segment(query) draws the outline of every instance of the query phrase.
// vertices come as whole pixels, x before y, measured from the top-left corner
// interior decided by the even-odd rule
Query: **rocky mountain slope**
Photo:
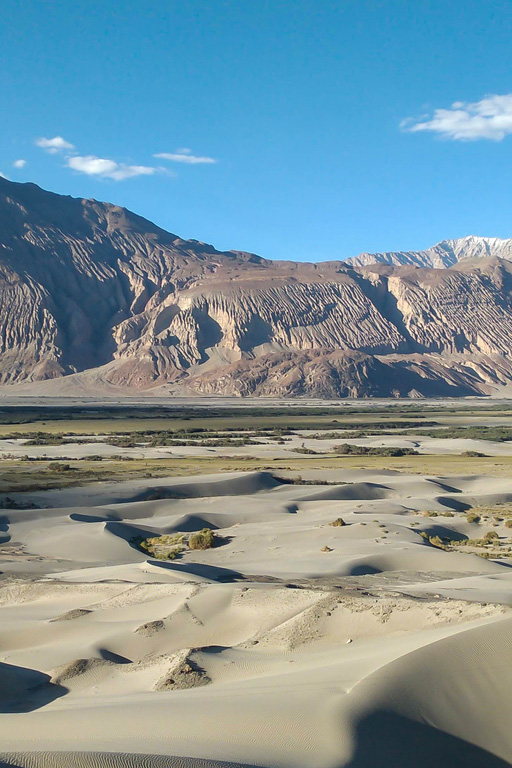
[[[128,391],[160,387],[179,394],[358,396],[417,396],[492,393],[512,381],[512,262],[512,241],[469,239],[444,243],[423,253],[423,260],[439,258],[438,269],[411,267],[418,254],[379,254],[350,261],[313,264],[269,261],[245,252],[221,252],[199,241],[185,241],[126,210],[113,205],[51,194],[32,184],[17,184],[0,178],[0,384],[70,377],[84,385],[99,381]],[[378,264],[393,257],[406,260],[406,266]]]

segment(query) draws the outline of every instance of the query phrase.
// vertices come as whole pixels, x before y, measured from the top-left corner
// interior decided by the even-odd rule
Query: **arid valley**
[[[0,0],[0,768],[512,768],[512,245],[510,169],[512,165],[512,3],[504,0],[269,0]]]
[[[264,768],[418,766],[438,766],[506,766],[512,761],[512,735],[501,713],[510,697],[512,521],[512,405],[507,401],[357,402],[339,404],[243,404],[67,403],[42,406],[3,401],[0,428],[1,571],[0,594],[0,736],[2,765],[37,768],[252,765]]]

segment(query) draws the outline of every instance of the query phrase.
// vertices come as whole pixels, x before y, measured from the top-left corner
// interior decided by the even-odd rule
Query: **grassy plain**
[[[41,431],[54,433],[89,434],[93,435],[150,430],[178,430],[201,428],[206,430],[261,429],[283,427],[298,429],[354,429],[359,427],[384,428],[392,421],[409,421],[412,428],[418,421],[434,421],[440,426],[467,426],[475,424],[490,425],[506,423],[512,425],[512,402],[493,404],[483,400],[482,405],[466,406],[453,401],[443,406],[429,405],[428,401],[420,404],[389,404],[329,407],[286,406],[282,408],[234,406],[222,408],[175,407],[166,409],[155,407],[136,407],[72,408],[25,407],[0,408],[0,436],[12,433]]]
[[[8,436],[22,438],[38,432],[73,439],[73,435],[110,436],[127,435],[154,430],[176,432],[187,429],[200,446],[210,433],[255,432],[269,430],[311,431],[311,436],[323,429],[334,432],[365,428],[381,436],[407,432],[423,422],[438,423],[440,437],[463,437],[466,427],[470,436],[484,435],[490,426],[496,425],[512,431],[512,403],[491,404],[483,401],[482,406],[448,403],[445,407],[420,404],[345,406],[330,408],[300,406],[280,409],[236,407],[205,409],[186,407],[172,410],[124,408],[43,410],[18,408],[0,410],[0,438]],[[319,455],[297,454],[287,450],[287,455],[277,458],[270,456],[253,456],[250,444],[238,455],[234,455],[226,448],[211,454],[142,458],[140,446],[133,455],[72,458],[68,456],[61,458],[70,468],[57,467],[54,459],[40,457],[29,460],[9,455],[6,445],[0,460],[0,493],[74,486],[97,481],[119,481],[141,477],[185,476],[223,472],[262,470],[298,474],[322,470],[352,470],[390,471],[421,475],[485,475],[503,478],[512,474],[512,456],[467,456],[458,454],[390,456],[354,455],[334,455],[322,447],[320,442]],[[434,426],[428,433],[437,433]]]
[[[309,456],[272,460],[241,456],[194,456],[189,458],[137,459],[120,460],[106,459],[100,462],[85,459],[69,460],[70,469],[66,471],[52,469],[53,461],[0,460],[0,494],[76,486],[91,482],[128,480],[142,477],[153,478],[172,476],[206,475],[227,472],[265,471],[298,474],[321,470],[346,470],[391,471],[419,475],[445,476],[456,475],[484,475],[494,477],[512,476],[512,457],[463,457],[456,455],[421,455],[408,457],[352,456],[329,457]]]

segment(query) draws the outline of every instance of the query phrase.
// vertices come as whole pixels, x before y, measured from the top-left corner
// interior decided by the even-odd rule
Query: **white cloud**
[[[35,144],[39,147],[52,154],[62,151],[71,151],[75,149],[75,146],[60,136],[56,136],[50,139],[43,137],[36,140]]]
[[[500,141],[507,135],[512,133],[512,93],[502,95],[488,95],[478,102],[470,103],[457,101],[453,103],[449,109],[436,109],[432,116],[426,116],[417,120],[409,118],[401,123],[401,128],[408,132],[416,132],[425,131],[437,133],[447,138],[455,140],[470,140],[487,139],[495,141]]]
[[[6,180],[10,180],[8,176],[7,176],[1,172],[0,173],[0,178],[2,178]]]
[[[65,167],[84,174],[98,178],[112,179],[116,181],[121,181],[132,177],[153,175],[157,173],[164,173],[168,175],[175,175],[161,167],[138,165],[132,165],[93,155],[80,155],[75,146],[59,135],[52,138],[43,137],[36,140],[35,144],[51,154],[60,153],[64,155]],[[25,165],[26,160],[18,160],[14,163],[14,167],[21,168]],[[186,153],[191,151],[184,149],[179,151],[185,156],[190,157]]]
[[[27,161],[24,159],[19,159],[13,162],[13,167],[19,169],[23,168],[26,164]]]
[[[186,164],[212,164],[217,163],[217,160],[213,158],[204,156],[196,156],[192,154],[190,149],[186,148],[182,148],[173,153],[159,153],[154,155],[154,157],[174,162]]]
[[[145,166],[133,165],[128,165],[92,155],[86,156],[72,156],[68,158],[66,164],[69,168],[88,175],[113,179],[118,181],[137,176],[144,175],[151,175],[159,171],[159,168]]]

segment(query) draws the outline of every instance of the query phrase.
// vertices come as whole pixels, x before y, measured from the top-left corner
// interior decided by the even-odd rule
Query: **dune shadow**
[[[120,655],[105,648],[99,648],[98,651],[100,656],[103,660],[111,662],[115,664],[129,664],[133,662],[130,659],[124,656]]]
[[[441,539],[453,541],[466,541],[469,537],[465,534],[439,523],[431,523],[427,526],[423,527],[423,532],[427,534],[430,537],[439,536]]]
[[[196,498],[189,493],[178,491],[172,488],[157,487],[146,489],[140,493],[128,499],[122,499],[121,503],[133,503],[149,501],[176,500],[184,500],[190,498]]]
[[[63,686],[52,683],[49,675],[30,668],[22,667],[0,662],[0,714],[25,713],[39,709],[67,693],[68,689]]]
[[[353,483],[342,484],[325,488],[317,485],[314,491],[315,486],[311,486],[312,493],[308,493],[304,500],[311,501],[318,500],[333,501],[340,500],[369,501],[387,499],[394,490],[389,486],[372,482],[355,482]]]
[[[471,505],[465,502],[447,497],[437,497],[437,502],[446,508],[454,510],[458,512],[464,512],[471,509]]]
[[[237,477],[201,482],[182,483],[178,485],[163,486],[163,485],[147,487],[142,491],[129,499],[123,499],[124,503],[130,502],[149,501],[196,499],[210,497],[220,497],[252,495],[259,492],[272,490],[282,485],[270,472],[263,471],[249,473],[245,473]]]
[[[147,555],[147,552],[141,549],[140,543],[145,539],[161,535],[157,530],[119,521],[108,521],[105,525],[105,530],[126,543],[131,548],[140,553]]]
[[[3,544],[9,542],[11,538],[10,534],[8,533],[9,529],[10,522],[7,517],[1,516],[0,519],[0,531],[6,535],[2,536],[0,534],[0,544]]]
[[[382,573],[382,570],[368,564],[359,564],[350,569],[349,573],[346,575],[353,576],[357,576],[370,575]]]
[[[176,533],[181,532],[190,533],[198,531],[204,528],[208,528],[212,530],[218,530],[219,526],[209,521],[206,517],[204,518],[199,515],[190,514],[181,517],[172,525],[165,528],[165,533]]]
[[[202,577],[212,581],[223,583],[245,580],[245,576],[241,573],[231,569],[197,563],[180,563],[151,560],[152,565],[184,574],[189,574]]]
[[[457,494],[461,493],[460,489],[449,485],[437,479],[431,478],[426,478],[426,482],[434,484],[442,490],[448,493],[452,493]]]
[[[207,646],[204,646],[198,649],[202,653],[215,655],[220,654],[226,651],[232,650],[232,646],[216,645],[211,645]]]
[[[376,712],[366,717],[359,722],[356,729],[356,746],[354,756],[344,768],[510,768],[511,764],[481,748],[429,725],[417,722],[392,712]]]
[[[120,518],[109,514],[107,515],[99,515],[79,513],[71,513],[69,516],[70,519],[77,522],[91,523],[106,522],[119,522]]]

